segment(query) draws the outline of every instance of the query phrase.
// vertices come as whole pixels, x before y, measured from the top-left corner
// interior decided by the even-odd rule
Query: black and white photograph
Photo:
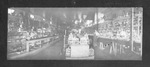
[[[143,43],[142,45],[143,39],[143,8],[141,7],[84,7],[52,7],[48,7],[44,8],[40,7],[10,7],[9,9],[8,7],[7,28],[7,60],[142,60],[142,53],[143,47],[142,49]]]

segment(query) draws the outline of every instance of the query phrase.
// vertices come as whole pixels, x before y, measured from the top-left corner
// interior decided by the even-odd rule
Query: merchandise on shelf
[[[110,39],[116,39],[120,40],[129,41],[130,39],[130,22],[131,22],[129,18],[129,16],[125,17],[118,18],[114,21],[106,22],[103,24],[103,23],[99,25],[99,30],[100,36],[99,37]]]
[[[138,11],[136,11],[138,12],[134,14],[134,18],[133,21],[134,19],[133,24],[133,32],[132,30],[133,36],[133,41],[137,43],[141,43],[142,39],[141,35],[142,37],[142,12]]]

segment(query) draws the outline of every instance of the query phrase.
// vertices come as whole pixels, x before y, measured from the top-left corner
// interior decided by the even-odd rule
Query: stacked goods
[[[67,57],[71,56],[71,48],[69,46],[66,50],[66,55]]]
[[[120,40],[129,41],[130,39],[130,25],[131,21],[130,20],[130,16],[124,16],[126,17],[122,16],[120,17],[119,17],[112,21],[107,21],[103,23],[100,24],[99,29],[100,36],[98,36],[102,38],[113,39]]]
[[[141,43],[142,39],[141,41],[142,29],[142,12],[138,11],[140,12],[135,13],[134,16],[133,29],[133,38],[134,42],[139,43]]]
[[[90,55],[89,53],[90,56],[94,56],[94,49],[92,48],[91,47],[89,51]]]

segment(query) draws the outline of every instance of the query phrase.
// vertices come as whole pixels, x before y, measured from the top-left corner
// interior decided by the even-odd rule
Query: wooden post
[[[64,50],[65,52],[65,47],[66,43],[65,45],[66,41],[65,43],[66,38],[65,34],[66,36],[66,31],[65,29],[64,41]]]
[[[96,15],[97,13],[96,19],[97,17],[96,21],[97,25],[97,30],[99,34],[99,17],[98,19],[99,13],[98,15],[99,11],[97,7],[97,11]]]
[[[131,33],[130,37],[131,35],[131,51],[133,51],[133,29],[134,25],[133,27],[134,19],[134,8],[132,8],[132,17],[131,28],[131,32],[129,33]]]
[[[29,52],[29,42],[27,40],[26,45],[26,52]]]
[[[143,10],[142,8],[141,17],[142,17],[141,20],[141,57],[142,55],[142,43],[143,39],[142,41],[143,31]]]
[[[139,35],[139,30],[140,32],[139,25],[140,27],[139,22],[140,18],[140,14],[138,14],[138,37]]]

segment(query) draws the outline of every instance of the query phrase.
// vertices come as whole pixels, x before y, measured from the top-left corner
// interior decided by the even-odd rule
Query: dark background
[[[57,66],[64,67],[70,67],[74,66],[81,67],[88,67],[86,66],[93,67],[106,67],[104,66],[113,67],[146,67],[150,66],[148,63],[149,63],[149,59],[150,55],[149,44],[150,40],[149,38],[150,36],[149,32],[150,32],[149,28],[150,22],[149,23],[150,13],[150,6],[149,8],[150,1],[148,0],[79,0],[81,1],[77,0],[3,0],[0,2],[0,6],[2,7],[0,10],[0,30],[1,28],[0,37],[0,58],[3,58],[1,59],[0,60],[0,67],[23,67],[21,66],[28,67],[37,67],[35,66],[43,67],[47,66],[52,67],[50,66],[59,67]],[[7,60],[7,23],[7,9],[11,7],[44,7],[42,8],[46,7],[53,8],[62,7],[60,8],[67,7],[77,7],[75,8],[88,7],[86,8],[91,7],[143,7],[143,16],[144,14],[143,21],[143,56],[142,61],[120,61],[112,61],[94,60],[87,60],[89,61],[81,60],[76,61],[70,60],[51,60],[47,61],[49,60],[44,61],[44,60],[39,61],[31,60],[15,60]]]

